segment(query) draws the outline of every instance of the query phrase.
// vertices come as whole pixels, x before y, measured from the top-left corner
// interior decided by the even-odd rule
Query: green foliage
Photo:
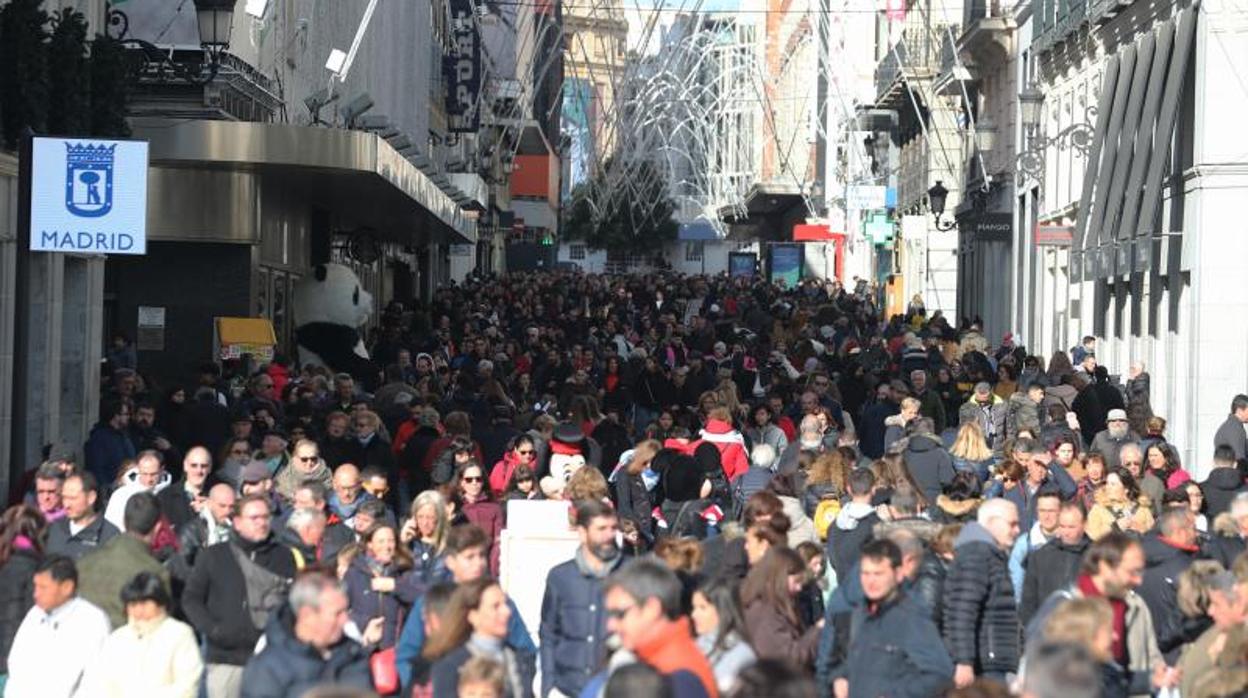
[[[676,239],[678,225],[672,218],[675,206],[668,196],[668,187],[663,177],[649,162],[642,162],[627,172],[615,172],[615,162],[609,160],[591,181],[580,184],[574,190],[562,228],[563,238],[583,240],[589,248],[631,252],[652,252],[663,243]]]
[[[37,132],[42,132],[46,126],[48,103],[47,30],[48,16],[41,6],[41,0],[11,0],[0,12],[0,109],[2,121],[0,125],[5,146],[14,149],[23,130],[28,127]]]
[[[47,122],[48,133],[54,135],[88,135],[90,127],[90,68],[87,55],[87,24],[83,15],[72,8],[65,8],[53,17],[54,27],[48,47],[48,67],[50,87]]]
[[[91,45],[90,110],[90,132],[93,136],[124,138],[131,134],[125,117],[129,75],[126,51],[119,41],[104,35],[97,35]]]
[[[12,0],[0,9],[0,131],[4,148],[15,149],[22,133],[27,128],[38,134],[125,137],[131,135],[125,117],[128,74],[126,51],[119,41],[100,35],[90,42],[86,40],[88,25],[83,14],[71,8],[64,9],[51,18],[41,7],[41,0]]]

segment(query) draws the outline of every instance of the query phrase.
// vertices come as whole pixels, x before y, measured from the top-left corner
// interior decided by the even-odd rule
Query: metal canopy
[[[439,230],[452,243],[476,242],[476,223],[466,217],[457,204],[433,180],[376,134],[363,131],[261,123],[198,120],[167,125],[135,125],[136,137],[149,139],[152,166],[280,173],[285,181],[298,182],[301,189],[315,196],[327,196],[354,208],[372,208],[390,230],[382,230],[397,242],[414,235],[423,226]],[[369,207],[361,207],[361,201],[377,202]]]

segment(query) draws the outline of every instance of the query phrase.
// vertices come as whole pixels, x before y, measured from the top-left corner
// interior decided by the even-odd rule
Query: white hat
[[[1110,409],[1106,417],[1107,421],[1127,421],[1127,417],[1126,412],[1122,409]]]

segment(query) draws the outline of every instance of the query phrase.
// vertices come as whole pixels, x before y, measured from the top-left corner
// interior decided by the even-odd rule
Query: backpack
[[[835,521],[841,509],[841,503],[838,499],[834,498],[821,499],[814,512],[813,521],[816,532],[821,541],[826,541],[828,537],[828,532]]]

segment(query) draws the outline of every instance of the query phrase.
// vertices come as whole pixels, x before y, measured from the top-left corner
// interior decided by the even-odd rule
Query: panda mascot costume
[[[293,289],[293,311],[297,325],[295,334],[300,363],[304,365],[324,366],[337,373],[349,373],[369,391],[375,390],[379,381],[379,370],[370,358],[359,330],[367,321],[373,310],[373,297],[361,287],[357,275],[348,267],[342,264],[328,263],[315,266],[313,275],[300,280]]]

